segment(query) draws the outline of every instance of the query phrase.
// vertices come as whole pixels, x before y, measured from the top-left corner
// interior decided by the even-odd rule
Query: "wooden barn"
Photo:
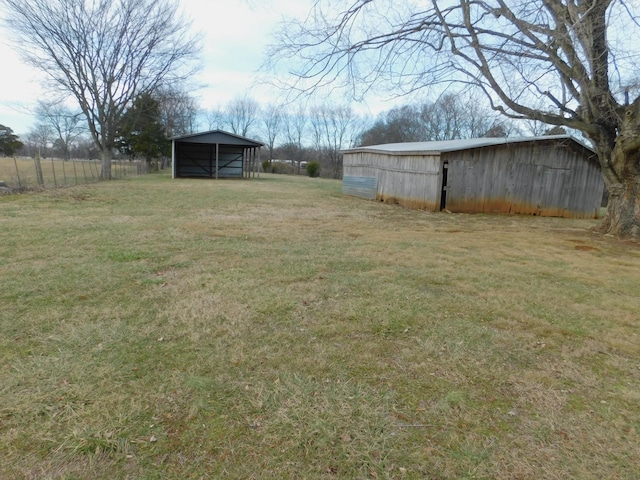
[[[259,142],[237,135],[219,130],[205,132],[178,137],[172,139],[172,172],[173,178],[183,177],[222,178],[248,178],[257,171],[260,163],[260,148],[264,145]]]
[[[576,218],[596,218],[600,207],[604,185],[596,153],[583,143],[568,135],[527,138],[492,138],[378,145],[354,148],[343,151],[343,193],[432,211],[446,210],[453,212],[480,213],[507,213]]]

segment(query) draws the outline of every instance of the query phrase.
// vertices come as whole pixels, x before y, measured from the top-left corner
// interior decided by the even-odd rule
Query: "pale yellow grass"
[[[161,175],[120,182],[0,200],[0,248],[5,262],[2,293],[8,320],[2,322],[0,393],[6,401],[0,407],[0,476],[11,478],[477,478],[496,479],[635,478],[640,460],[640,377],[639,320],[640,250],[638,245],[590,233],[593,221],[524,217],[428,213],[342,196],[339,181],[267,176],[255,181],[173,181]]]
[[[66,161],[56,158],[45,158],[40,160],[42,174],[44,185],[39,185],[35,159],[22,157],[16,158],[0,157],[0,180],[6,182],[11,189],[17,190],[73,186],[95,182],[99,179],[101,166],[99,161],[78,160]],[[131,176],[138,173],[136,164],[126,161],[122,162],[117,161],[112,164],[112,176],[117,177]]]

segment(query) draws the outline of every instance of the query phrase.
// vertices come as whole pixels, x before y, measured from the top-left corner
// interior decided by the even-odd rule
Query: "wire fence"
[[[100,180],[101,164],[100,160],[65,160],[52,158],[48,159],[32,158],[23,158],[0,157],[0,193],[14,193],[32,190],[66,187],[96,182]],[[113,160],[112,165],[112,178],[120,178],[147,173],[144,162],[132,160]]]

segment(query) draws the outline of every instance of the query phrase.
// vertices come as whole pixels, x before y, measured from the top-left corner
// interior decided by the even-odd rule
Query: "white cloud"
[[[264,105],[278,101],[283,92],[260,82],[261,75],[259,70],[265,59],[265,49],[272,40],[271,34],[284,17],[302,17],[309,12],[311,0],[180,0],[180,6],[186,16],[192,19],[194,30],[203,33],[203,68],[193,80],[201,88],[191,93],[198,99],[201,109],[214,109],[223,106],[235,97],[249,95]],[[0,123],[11,127],[17,133],[25,135],[35,122],[34,116],[28,112],[45,95],[40,83],[46,77],[43,73],[21,62],[15,46],[0,40],[0,56],[3,60],[3,73],[0,77]],[[362,105],[356,110],[367,111],[367,107]],[[0,26],[0,39],[4,31]]]
[[[180,0],[180,6],[187,17],[192,19],[194,30],[203,32],[203,55],[204,67],[194,80],[204,88],[192,93],[201,99],[202,108],[214,108],[227,102],[234,97],[248,94],[265,103],[273,99],[275,94],[264,87],[251,88],[256,84],[265,49],[270,41],[270,34],[284,15],[303,15],[309,8],[309,0]],[[36,120],[28,112],[44,94],[40,84],[45,75],[36,69],[22,63],[14,45],[0,41],[0,57],[3,63],[3,73],[0,77],[0,123],[10,126],[15,132],[26,133]],[[4,32],[0,27],[0,39]]]
[[[20,60],[16,47],[5,42],[0,42],[0,56],[2,60],[3,72],[0,76],[0,123],[11,128],[18,134],[25,134],[33,120],[31,113],[37,100],[43,94],[40,85],[43,74],[35,69],[25,64]]]

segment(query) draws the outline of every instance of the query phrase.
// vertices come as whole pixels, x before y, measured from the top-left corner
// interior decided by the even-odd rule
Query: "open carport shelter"
[[[595,152],[582,142],[568,135],[513,138],[488,138],[427,142],[386,144],[354,148],[343,151],[343,193],[432,211],[444,210],[462,213],[508,213],[575,218],[596,218],[601,204],[604,184],[599,163]]]
[[[215,179],[222,178],[248,178],[257,171],[260,163],[260,149],[264,144],[235,134],[219,130],[204,132],[172,138],[172,178],[198,177]]]

